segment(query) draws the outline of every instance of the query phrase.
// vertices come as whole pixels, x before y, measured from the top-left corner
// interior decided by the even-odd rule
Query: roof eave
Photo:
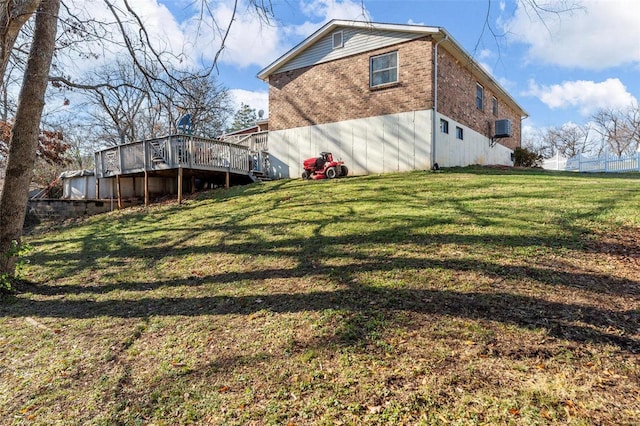
[[[476,59],[463,48],[442,26],[435,37],[437,41],[441,39],[446,39],[445,43],[450,43],[473,68],[479,73],[492,85],[499,91],[501,96],[511,102],[515,108],[519,111],[522,119],[527,118],[529,115],[523,107],[519,105],[506,89],[503,88],[501,84],[497,82],[493,76],[478,63]]]
[[[429,27],[418,25],[390,24],[359,21],[337,20],[334,19],[326,24],[293,48],[259,72],[256,76],[264,81],[268,81],[269,76],[276,70],[305,50],[309,46],[313,44],[319,39],[330,33],[338,27],[361,28],[371,29],[390,30],[428,34],[436,34],[440,29],[436,27]]]
[[[262,70],[258,74],[258,78],[267,82],[271,74],[302,52],[308,47],[313,44],[319,39],[323,37],[339,27],[375,29],[394,31],[412,32],[420,34],[432,35],[436,41],[446,39],[445,43],[450,43],[453,48],[458,51],[465,60],[491,84],[497,88],[501,95],[512,103],[521,113],[522,118],[528,117],[528,114],[513,98],[459,43],[442,27],[433,27],[418,25],[396,24],[377,23],[360,21],[332,20]]]

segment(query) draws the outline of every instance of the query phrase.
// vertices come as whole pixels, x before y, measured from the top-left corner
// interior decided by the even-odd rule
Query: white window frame
[[[337,31],[332,34],[332,49],[336,49],[344,47],[344,36],[343,31]],[[339,43],[336,43],[336,37],[339,36]]]
[[[395,84],[399,82],[399,56],[398,51],[390,52],[370,57],[370,87],[373,88],[389,85]],[[374,67],[373,64],[376,59],[392,55],[395,56],[395,67],[390,67],[374,71]],[[386,81],[382,83],[374,84],[374,74],[391,71],[395,69],[395,80]]]

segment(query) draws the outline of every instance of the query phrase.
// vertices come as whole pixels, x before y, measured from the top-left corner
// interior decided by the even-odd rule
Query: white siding
[[[81,176],[63,179],[63,199],[95,199],[96,186],[95,185],[95,176]]]
[[[318,156],[321,151],[332,152],[335,159],[342,160],[349,169],[351,175],[399,172],[414,170],[429,170],[431,166],[431,154],[432,110],[424,110],[298,128],[269,132],[269,146],[271,165],[270,175],[275,178],[298,178],[303,171],[302,164],[305,159]],[[466,166],[475,164],[484,165],[513,165],[511,158],[512,150],[497,143],[492,147],[487,137],[445,116],[438,115],[437,123],[436,160],[440,167]],[[449,121],[449,134],[440,133],[440,117]],[[462,127],[464,134],[464,140],[456,139],[456,126]]]
[[[424,36],[424,34],[393,32],[389,32],[371,29],[367,30],[350,28],[336,29],[336,31],[342,30],[344,47],[335,49],[332,48],[332,37],[334,32],[330,33],[305,50],[298,56],[291,60],[282,67],[272,72],[279,73],[334,60],[356,54],[389,46]]]
[[[269,147],[271,166],[270,175],[277,178],[299,177],[303,171],[302,166],[304,159],[318,156],[321,151],[331,151],[335,159],[342,159],[350,171],[350,175],[417,170],[427,170],[431,168],[430,154],[431,110],[425,110],[346,121],[270,132],[269,137]]]
[[[512,150],[497,143],[491,148],[489,139],[486,136],[482,135],[446,116],[438,114],[436,130],[436,161],[440,167],[449,167],[475,165],[513,165],[511,158]],[[445,134],[440,131],[440,121],[441,117],[449,122],[449,133]],[[456,138],[456,126],[463,128],[464,139],[460,140]]]

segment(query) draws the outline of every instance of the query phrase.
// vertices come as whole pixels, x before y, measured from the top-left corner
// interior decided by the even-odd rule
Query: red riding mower
[[[303,163],[304,170],[302,174],[302,179],[323,179],[327,178],[330,179],[347,176],[348,172],[348,168],[345,166],[343,161],[334,161],[332,154],[328,152],[321,152],[319,157],[306,159]]]

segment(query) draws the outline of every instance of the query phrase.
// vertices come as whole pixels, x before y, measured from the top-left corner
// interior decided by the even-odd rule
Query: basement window
[[[456,126],[456,138],[460,140],[463,140],[464,138],[463,128]]]
[[[343,31],[338,31],[332,34],[332,48],[335,49],[341,48],[344,46],[343,41]]]
[[[371,57],[370,60],[370,87],[375,87],[398,82],[398,51]]]
[[[448,134],[449,132],[449,124],[447,120],[441,119],[440,122],[440,131],[443,133]]]
[[[479,110],[483,110],[484,96],[484,89],[482,85],[478,84],[476,86],[476,106]]]

